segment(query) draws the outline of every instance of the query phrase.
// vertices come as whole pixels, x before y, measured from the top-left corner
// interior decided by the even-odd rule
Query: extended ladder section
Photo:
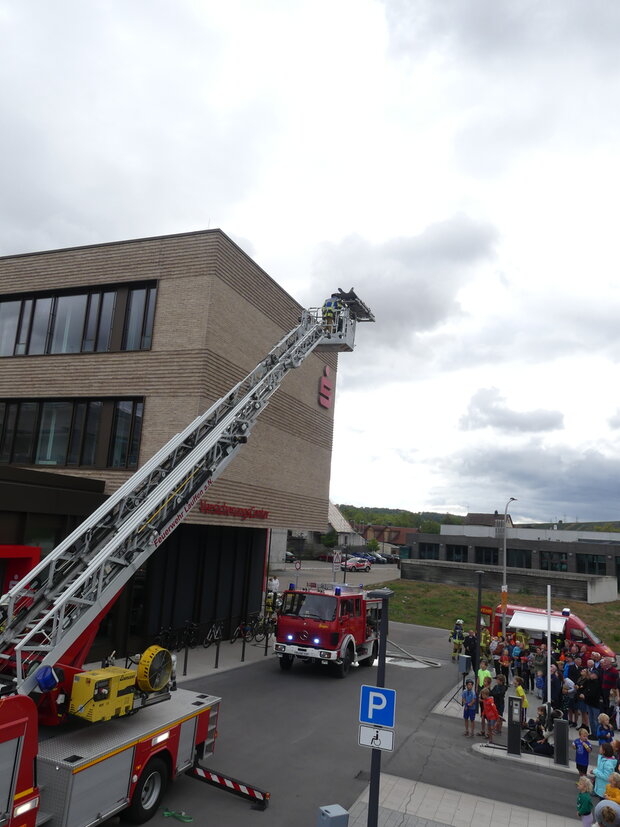
[[[245,379],[171,440],[38,565],[1,599],[3,618],[0,635],[0,680],[6,690],[29,694],[38,686],[35,675],[41,665],[54,666],[112,601],[135,572],[182,521],[247,440],[258,417],[291,369],[298,367],[315,348],[352,351],[356,321],[374,321],[371,312],[354,297],[367,314],[347,302],[334,329],[326,332],[320,310],[303,311],[300,324],[282,339]]]

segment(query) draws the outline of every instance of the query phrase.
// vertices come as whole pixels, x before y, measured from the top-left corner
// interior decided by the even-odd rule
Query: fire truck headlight
[[[276,652],[280,652],[285,651],[285,645],[283,644],[276,643],[274,648]]]
[[[14,817],[18,817],[35,808],[38,807],[39,802],[39,798],[35,797],[29,801],[19,805],[15,807],[14,812]]]
[[[331,653],[328,651],[321,651],[319,654],[320,658],[324,659],[328,659],[331,657]]]

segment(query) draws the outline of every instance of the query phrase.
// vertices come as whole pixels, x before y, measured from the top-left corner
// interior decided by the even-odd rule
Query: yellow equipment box
[[[91,722],[103,721],[129,714],[133,711],[136,679],[136,674],[134,670],[111,666],[105,668],[79,673],[74,676],[69,709],[69,713],[73,715]]]

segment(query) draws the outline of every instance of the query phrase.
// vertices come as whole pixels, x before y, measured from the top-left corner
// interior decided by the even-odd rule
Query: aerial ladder
[[[0,696],[18,693],[26,696],[41,691],[41,668],[53,669],[58,663],[81,669],[101,620],[132,576],[187,515],[246,442],[258,418],[290,370],[297,368],[315,350],[353,351],[356,323],[375,321],[372,313],[353,291],[338,291],[339,311],[325,314],[320,307],[303,311],[297,326],[281,339],[264,359],[240,382],[164,446],[0,600]]]

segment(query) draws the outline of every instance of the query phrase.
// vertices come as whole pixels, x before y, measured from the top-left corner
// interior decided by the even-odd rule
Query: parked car
[[[320,561],[328,562],[332,562],[333,560],[333,552],[324,552],[320,554],[319,554],[317,558],[316,559]]]
[[[387,562],[385,558],[380,554],[377,552],[369,552],[372,557],[375,563],[385,564]]]
[[[372,564],[376,562],[374,555],[370,552],[357,552],[356,554],[352,555],[365,560]]]
[[[285,562],[290,563],[295,562],[296,558],[297,559],[295,555],[291,552],[286,550],[285,555]]]
[[[349,559],[341,564],[341,570],[354,571],[361,571],[370,572],[370,565],[369,561],[358,557],[354,557]]]
[[[383,555],[386,559],[388,563],[399,563],[400,559],[400,555],[390,554],[383,554]]]

